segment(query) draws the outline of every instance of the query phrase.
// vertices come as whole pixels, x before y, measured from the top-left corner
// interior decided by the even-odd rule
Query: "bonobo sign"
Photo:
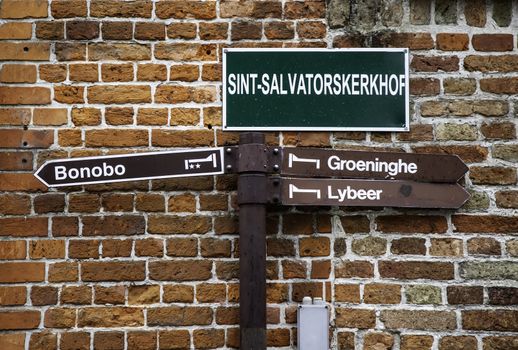
[[[408,49],[248,49],[223,49],[223,111],[224,129],[231,130],[322,130],[408,131],[409,84],[408,79]]]
[[[223,148],[201,148],[192,150],[132,154],[55,160],[46,162],[35,174],[46,186],[53,187],[138,180],[155,179],[183,176],[197,176],[223,173]]]

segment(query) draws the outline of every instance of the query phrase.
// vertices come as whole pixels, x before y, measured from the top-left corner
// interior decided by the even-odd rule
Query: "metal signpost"
[[[106,156],[75,158],[71,159],[46,161],[37,171],[34,175],[48,187],[54,187],[118,182],[125,181],[158,179],[176,177],[211,175],[222,174],[224,170],[223,165],[223,148],[207,148],[190,150],[131,154]]]
[[[287,130],[302,131],[327,131],[350,130],[373,131],[409,131],[409,100],[408,49],[392,48],[372,49],[268,49],[231,48],[223,50],[223,130],[245,131]]]

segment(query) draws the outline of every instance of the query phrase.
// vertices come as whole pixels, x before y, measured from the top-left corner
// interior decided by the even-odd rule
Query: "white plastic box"
[[[298,350],[329,350],[329,308],[321,298],[315,298],[313,302],[310,297],[304,297],[303,302],[298,309],[297,318],[298,340]]]

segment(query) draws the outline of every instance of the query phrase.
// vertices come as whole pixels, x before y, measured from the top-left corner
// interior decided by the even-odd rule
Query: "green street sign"
[[[409,131],[409,98],[408,49],[249,49],[223,49],[223,130],[236,131],[254,130],[265,131]]]

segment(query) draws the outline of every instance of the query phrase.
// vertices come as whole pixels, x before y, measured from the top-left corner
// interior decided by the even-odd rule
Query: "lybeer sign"
[[[323,130],[408,131],[408,107],[409,93],[408,70],[408,49],[225,49],[223,57],[223,111],[224,129],[230,130]]]

